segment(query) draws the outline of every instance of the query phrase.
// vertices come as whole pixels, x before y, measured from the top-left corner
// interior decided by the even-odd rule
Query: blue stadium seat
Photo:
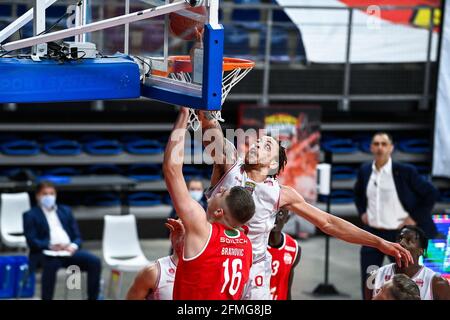
[[[53,168],[45,170],[44,170],[42,175],[53,176],[71,176],[80,175],[80,170],[77,169],[73,167],[55,167],[57,168]]]
[[[331,139],[322,143],[322,148],[326,151],[333,153],[353,153],[358,151],[358,146],[350,139]]]
[[[201,178],[203,175],[203,171],[201,168],[197,167],[190,165],[192,166],[186,165],[188,166],[183,166],[183,174],[187,180],[194,178]]]
[[[5,18],[10,18],[12,15],[12,5],[10,4],[0,4],[0,17]]]
[[[29,267],[29,262],[27,256],[14,256],[15,270],[15,279],[14,296],[22,298],[29,298],[34,296],[35,286],[35,272],[30,272]]]
[[[114,175],[121,174],[122,170],[117,166],[113,164],[100,164],[96,165],[93,165],[86,168],[85,173],[91,175]]]
[[[40,147],[35,141],[27,140],[12,140],[14,141],[5,142],[0,145],[0,151],[6,155],[17,156],[31,156],[36,155],[40,153]]]
[[[235,27],[231,26],[225,26],[224,31],[225,29],[224,42],[224,55],[229,56],[238,57],[242,57],[249,56],[251,52],[250,51],[250,36],[248,30],[244,28]]]
[[[270,60],[273,62],[288,62],[290,61],[288,44],[289,40],[288,34],[284,28],[275,28],[275,26],[272,30],[271,39],[271,55]],[[262,59],[264,58],[265,54],[266,39],[267,29],[263,28],[260,33],[259,50],[259,54]]]
[[[357,172],[353,167],[347,166],[337,165],[332,167],[332,180],[345,180],[352,179],[356,178],[357,174]]]
[[[448,190],[441,190],[440,193],[440,201],[446,203],[450,203],[450,189],[446,189]]]
[[[135,154],[148,154],[146,155],[155,154],[159,154],[163,153],[164,149],[160,142],[156,140],[144,139],[142,140],[137,140],[129,142],[125,145],[125,149],[128,153]]]
[[[94,140],[96,141],[87,142],[84,146],[85,151],[90,154],[95,155],[117,155],[123,152],[122,146],[118,141],[114,140]]]
[[[277,10],[273,10],[273,21],[276,22],[292,22],[292,21],[286,13],[284,9],[281,9]],[[279,3],[275,0],[272,0],[272,4],[277,4]]]
[[[50,155],[63,156],[73,156],[78,155],[80,154],[82,150],[81,146],[77,141],[69,140],[53,140],[55,141],[48,142],[44,144],[42,148],[44,152],[45,152]]]
[[[65,14],[67,10],[67,7],[65,6],[54,4],[53,4],[46,9],[46,17],[50,18],[50,20],[55,20],[59,18]],[[61,20],[65,23],[65,19]]]
[[[422,154],[431,152],[431,146],[429,140],[425,139],[404,139],[398,143],[398,149],[406,153]]]
[[[152,206],[159,205],[162,203],[161,198],[161,196],[157,194],[148,192],[136,192],[138,193],[133,193],[128,195],[127,199],[129,207],[130,206]]]
[[[127,171],[127,176],[130,178],[140,181],[157,181],[162,179],[162,169],[161,165],[153,164],[134,164],[129,167]]]
[[[71,177],[80,174],[80,171],[72,167],[57,167],[55,168],[50,169],[43,171],[43,173],[37,178],[38,182],[45,181],[50,181],[56,184],[69,184],[71,181]]]
[[[2,284],[0,287],[0,298],[13,298],[15,289],[15,269],[14,271],[15,266],[15,262],[13,258],[8,256],[2,256],[0,259],[0,283]]]
[[[354,195],[353,191],[349,190],[335,190],[331,192],[331,200],[330,200],[332,204],[349,204],[354,202]],[[318,199],[322,202],[326,202],[327,200],[327,196],[320,195]]]
[[[90,194],[85,196],[84,201],[85,205],[90,206],[104,206],[108,207],[119,206],[121,205],[121,202],[119,194],[112,192],[101,192],[103,193],[98,193]]]
[[[258,29],[262,26],[261,21],[261,13],[259,9],[242,9],[234,8],[231,16],[231,20],[236,23],[247,28],[253,28]],[[239,5],[240,4],[244,5],[245,4],[259,4],[262,2],[259,0],[234,0],[234,3]]]

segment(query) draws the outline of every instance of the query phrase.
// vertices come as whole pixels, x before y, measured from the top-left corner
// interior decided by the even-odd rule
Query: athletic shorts
[[[245,286],[243,295],[242,300],[271,300],[270,289],[270,281],[272,269],[271,266],[271,256],[268,252],[264,257],[252,264],[250,271],[249,280]]]

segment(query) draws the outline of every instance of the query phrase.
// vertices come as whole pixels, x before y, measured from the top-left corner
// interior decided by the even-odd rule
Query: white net
[[[222,105],[233,87],[249,73],[253,68],[236,68],[231,71],[223,75],[222,86],[222,90],[221,103]],[[197,114],[195,109],[189,108],[189,116],[188,125],[192,130],[197,131],[200,127],[200,122]],[[190,74],[185,72],[178,72],[176,73],[170,73],[170,78],[180,81],[191,83],[192,82],[192,78]],[[208,114],[209,117],[218,121],[224,122],[220,110],[216,111],[209,111]]]

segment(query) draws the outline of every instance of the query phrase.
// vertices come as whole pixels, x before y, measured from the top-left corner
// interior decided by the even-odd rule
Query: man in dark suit
[[[78,266],[81,271],[87,271],[88,275],[88,299],[93,300],[97,299],[99,291],[101,268],[101,262],[99,258],[88,252],[80,249],[81,243],[82,242],[77,223],[73,216],[70,208],[62,205],[56,205],[56,188],[51,182],[42,182],[37,186],[36,195],[37,205],[25,213],[23,217],[24,225],[24,232],[30,252],[29,258],[30,264],[30,269],[33,273],[37,267],[42,266],[42,279],[41,294],[43,300],[49,300],[53,299],[57,271],[61,268],[66,268],[73,265]]]
[[[357,181],[354,188],[355,194],[355,202],[358,212],[366,230],[389,241],[395,242],[399,231],[404,225],[417,225],[424,230],[428,238],[434,238],[437,234],[437,229],[431,217],[431,212],[438,196],[438,192],[431,183],[421,176],[413,166],[392,161],[391,157],[394,147],[392,136],[384,132],[379,132],[373,136],[371,144],[371,151],[374,156],[374,161],[362,165],[359,171]],[[368,273],[372,271],[373,266],[381,266],[385,255],[376,249],[362,246],[360,259],[363,296]]]

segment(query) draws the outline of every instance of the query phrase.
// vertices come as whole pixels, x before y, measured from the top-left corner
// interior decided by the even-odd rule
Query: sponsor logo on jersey
[[[176,272],[174,268],[169,268],[169,270],[168,270],[170,274],[175,274],[175,272]]]
[[[255,189],[256,185],[256,184],[250,181],[246,181],[245,184],[245,189],[246,189],[251,193],[253,193]]]
[[[241,235],[240,234],[239,230],[235,229],[225,229],[224,232],[227,237],[232,238],[237,238]]]
[[[231,244],[247,244],[248,242],[248,240],[243,238],[236,238],[220,237],[220,243]]]
[[[285,253],[283,258],[284,262],[284,263],[289,265],[293,263],[292,262],[293,258],[292,258],[291,254],[287,253]]]

